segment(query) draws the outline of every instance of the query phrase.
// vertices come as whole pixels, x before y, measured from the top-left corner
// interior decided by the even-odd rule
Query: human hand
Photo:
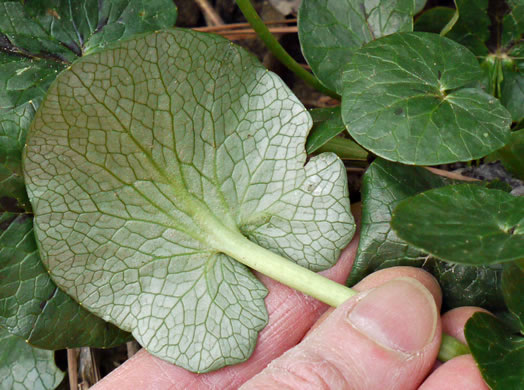
[[[487,389],[470,355],[455,358],[433,371],[439,347],[442,330],[464,342],[463,326],[477,308],[458,308],[439,318],[441,299],[440,288],[432,276],[419,269],[408,267],[395,267],[376,272],[360,282],[354,289],[362,292],[335,309],[327,310],[327,306],[284,286],[262,275],[258,275],[270,291],[266,301],[269,314],[269,324],[260,334],[256,349],[247,362],[205,374],[195,374],[151,356],[144,349],[92,388],[98,390],[119,389],[173,390],[178,389],[245,389],[381,389]],[[344,282],[353,263],[358,243],[356,238],[345,250],[336,266],[323,274],[339,282]]]

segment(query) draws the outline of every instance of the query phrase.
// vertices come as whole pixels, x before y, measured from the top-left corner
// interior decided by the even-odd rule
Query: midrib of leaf
[[[164,178],[175,194],[177,209],[185,214],[197,223],[198,230],[194,231],[191,227],[182,224],[172,216],[172,214],[165,210],[135,186],[132,185],[133,189],[154,207],[169,217],[173,222],[172,228],[183,232],[196,240],[221,252],[225,252],[219,248],[224,246],[219,244],[224,241],[227,235],[216,233],[219,232],[230,231],[244,238],[236,226],[237,225],[226,226],[218,216],[213,213],[205,203],[198,199],[187,190],[183,174],[180,168],[182,164],[177,155],[176,148],[173,149],[174,153],[177,158],[178,175],[170,175],[155,161],[151,155],[132,134],[115,114],[101,100],[96,97],[88,86],[87,86],[79,76],[78,79],[97,103],[103,106],[120,125],[122,129],[146,157],[151,166]],[[124,184],[114,173],[109,170],[104,168],[110,175],[120,182]],[[221,197],[222,202],[226,202],[222,192],[217,185],[217,190]],[[165,89],[165,83],[162,81]],[[216,168],[214,171],[216,176]],[[181,205],[186,207],[178,207]],[[181,229],[181,225],[185,228]],[[169,198],[166,194],[163,195]]]

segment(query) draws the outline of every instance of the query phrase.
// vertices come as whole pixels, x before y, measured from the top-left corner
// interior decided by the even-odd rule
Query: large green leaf
[[[465,330],[465,335],[472,354],[475,359],[484,379],[492,390],[518,390],[524,388],[524,338],[520,335],[515,334],[501,322],[490,314],[480,312],[474,314],[470,320],[466,323]]]
[[[450,264],[433,258],[423,251],[410,245],[399,237],[391,228],[390,223],[393,210],[404,199],[430,189],[444,186],[452,182],[421,167],[407,166],[377,158],[370,166],[363,177],[362,188],[362,221],[358,252],[347,284],[352,286],[369,274],[377,270],[399,265],[423,267],[432,273],[437,279],[442,287],[445,306],[449,308],[467,305],[479,306],[495,309],[504,307],[500,285],[501,271],[500,267],[470,266],[459,264]]]
[[[415,2],[411,0],[393,0],[387,1],[363,0],[304,0],[299,10],[298,18],[299,38],[304,56],[315,74],[327,87],[340,93],[342,89],[342,73],[346,65],[350,60],[353,52],[364,44],[380,37],[400,31],[412,31]]]
[[[506,265],[506,266],[502,275],[502,289],[508,309],[517,317],[520,323],[520,329],[524,335],[524,269],[513,263]]]
[[[41,262],[33,231],[33,220],[32,215],[19,210],[14,212],[0,212],[0,293],[0,325],[35,346],[48,349],[62,349],[89,345],[95,347],[109,347],[121,344],[129,339],[129,335],[85,310],[55,285]]]
[[[469,160],[481,157],[503,146],[509,139],[510,115],[496,99],[479,89],[464,87],[482,77],[482,72],[474,55],[462,46],[448,39],[429,33],[398,33],[373,41],[354,53],[352,60],[344,74],[344,88],[342,96],[342,117],[351,136],[365,148],[384,158],[409,164],[428,165]]]
[[[63,379],[64,373],[57,368],[54,361],[54,352],[37,349],[30,346],[22,339],[7,332],[4,328],[0,327],[0,378],[2,378],[0,385],[0,390],[48,390],[55,389]]]
[[[82,58],[56,79],[36,116],[27,142],[25,162],[26,181],[35,213],[35,227],[43,259],[57,284],[95,313],[129,331],[152,353],[193,371],[206,371],[247,360],[268,317],[264,306],[265,288],[246,267],[231,258],[250,256],[240,248],[260,248],[244,237],[315,271],[331,266],[354,232],[354,223],[349,211],[347,181],[343,164],[332,154],[321,154],[306,163],[305,140],[311,125],[310,115],[282,81],[244,50],[219,37],[185,30],[172,30],[136,37],[109,50]]]
[[[393,214],[391,225],[399,237],[437,257],[455,263],[477,265],[501,263],[524,258],[524,197],[514,197],[504,191],[486,188],[473,184],[461,184],[430,190],[405,200],[398,204]]]

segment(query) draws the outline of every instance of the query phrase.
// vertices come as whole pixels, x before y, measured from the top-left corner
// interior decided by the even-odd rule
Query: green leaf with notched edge
[[[462,46],[448,39],[429,33],[398,33],[373,41],[354,53],[352,60],[344,74],[344,90],[342,96],[342,118],[350,134],[361,146],[386,159],[414,165],[428,165],[470,160],[481,157],[501,147],[509,141],[510,115],[495,98],[476,88],[462,88],[483,76],[482,72],[474,55]]]
[[[93,312],[129,331],[153,354],[188,369],[201,372],[246,360],[253,350],[259,330],[265,326],[268,317],[264,306],[265,288],[246,267],[224,254],[236,253],[230,237],[252,241],[313,270],[322,270],[333,264],[355,230],[349,210],[347,180],[343,163],[332,154],[321,154],[306,163],[305,140],[312,123],[307,111],[281,80],[241,48],[218,36],[177,29],[140,36],[122,43],[109,50],[84,57],[56,79],[35,118],[27,142],[25,161],[26,181],[36,217],[35,229],[44,261],[56,283]]]
[[[378,158],[370,166],[363,177],[362,188],[362,221],[358,252],[347,284],[352,286],[369,274],[380,269],[401,265],[423,267],[435,276],[443,290],[444,303],[448,308],[468,305],[481,306],[493,309],[504,307],[500,286],[501,270],[494,267],[481,266],[477,267],[457,264],[450,264],[433,258],[423,251],[410,245],[396,235],[390,226],[392,212],[398,203],[409,197],[430,189],[444,186],[452,182],[423,168],[403,165]]]
[[[71,298],[56,287],[40,259],[33,231],[33,215],[22,212],[2,212],[0,216],[0,293],[0,325],[33,345],[47,349],[59,349],[83,346],[104,347],[116,346],[130,339],[130,335],[107,323],[82,308]]]
[[[480,312],[475,314],[467,321],[464,331],[468,345],[475,360],[484,379],[491,389],[498,390],[519,390],[524,388],[524,337],[515,333],[509,328],[493,316],[486,313]]]
[[[524,180],[524,129],[512,132],[511,135],[510,141],[507,145],[488,156],[490,161],[500,160],[506,169],[522,180]]]
[[[54,352],[34,348],[24,342],[24,340],[7,332],[4,328],[0,327],[0,379],[0,390],[46,390],[55,389],[64,378],[64,373],[57,368],[54,359]]]
[[[402,201],[394,210],[391,225],[399,237],[437,257],[453,263],[476,265],[483,265],[507,262],[524,258],[524,197],[515,197],[501,190],[489,189],[473,184],[461,184],[430,190]]]
[[[521,332],[524,334],[524,270],[515,264],[511,263],[505,266],[502,276],[502,289],[505,301],[509,310],[519,319]]]
[[[400,265],[422,266],[428,255],[420,250],[409,245],[397,236],[390,226],[391,214],[398,203],[404,199],[426,190],[447,185],[449,181],[437,175],[433,174],[424,168],[406,166],[378,158],[369,167],[363,177],[361,190],[362,194],[362,213],[361,228],[358,251],[348,281],[348,285],[352,286],[369,274],[379,269]]]
[[[303,54],[314,73],[327,87],[340,93],[342,89],[342,73],[346,65],[350,60],[353,52],[364,44],[382,36],[401,31],[412,31],[413,26],[414,0],[393,0],[387,1],[363,0],[304,0],[301,5],[298,16],[298,32]]]

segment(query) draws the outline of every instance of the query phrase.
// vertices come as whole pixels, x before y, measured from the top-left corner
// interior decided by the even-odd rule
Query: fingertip
[[[481,312],[490,313],[484,309],[479,307],[467,306],[456,308],[449,311],[442,315],[442,322],[443,332],[447,333],[447,334],[456,338],[463,343],[467,343],[464,334],[464,328],[466,323],[472,315],[477,312]]]
[[[474,360],[471,355],[463,355],[452,359],[441,365],[428,377],[420,387],[419,390],[454,390],[458,389],[465,390],[489,390],[489,388],[483,380]]]

